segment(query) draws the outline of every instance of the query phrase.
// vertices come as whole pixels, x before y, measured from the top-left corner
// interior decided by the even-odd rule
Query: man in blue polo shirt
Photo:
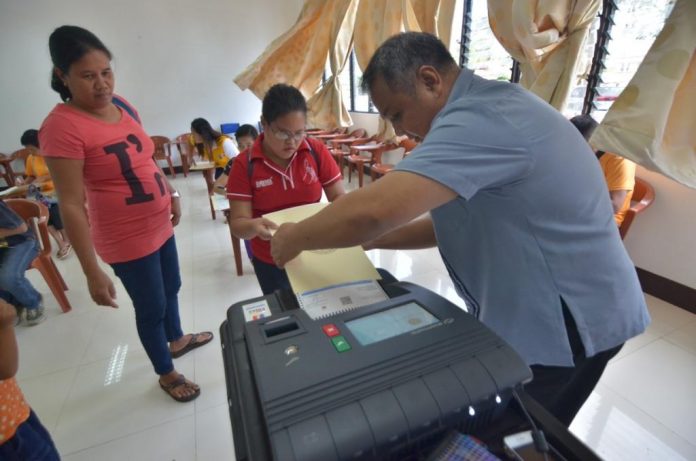
[[[26,223],[10,208],[4,202],[0,200],[0,297],[18,309],[18,323],[21,322],[23,308],[26,309],[26,325],[35,325],[41,322],[45,317],[41,295],[31,284],[24,274],[29,265],[37,255],[38,251],[37,242],[32,231],[28,227]]]
[[[382,116],[392,122],[396,130],[424,140],[394,171],[370,186],[349,194],[304,222],[280,226],[272,240],[272,256],[280,267],[304,250],[364,244],[368,248],[422,248],[437,245],[458,292],[465,300],[470,311],[511,344],[532,368],[535,377],[526,390],[565,424],[569,425],[599,379],[609,359],[615,355],[626,340],[643,332],[650,320],[634,267],[621,243],[599,165],[583,138],[565,118],[548,104],[517,85],[479,78],[467,69],[460,69],[445,47],[435,36],[421,33],[405,33],[388,39],[376,52],[362,78]],[[416,219],[428,212],[428,218]]]

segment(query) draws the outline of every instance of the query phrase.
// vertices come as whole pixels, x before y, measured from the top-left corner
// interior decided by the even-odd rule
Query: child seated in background
[[[620,227],[631,204],[631,199],[635,185],[635,178],[636,164],[629,160],[614,154],[601,151],[594,151],[600,163],[608,187],[614,214],[615,221],[618,227]],[[598,124],[590,115],[582,115],[571,118],[570,120],[588,142],[592,135]]]
[[[21,217],[14,212],[5,202],[0,201],[0,298],[16,306],[18,310],[17,322],[21,321],[23,309],[26,309],[26,324],[31,326],[39,323],[45,319],[44,308],[42,302],[42,296],[25,276],[25,272],[39,251],[38,245],[34,234]]]
[[[54,193],[54,185],[44,159],[41,155],[39,148],[38,131],[33,128],[24,132],[21,138],[21,143],[29,152],[25,162],[25,175],[24,179],[17,178],[17,184],[32,184],[40,188],[42,194],[37,194],[49,211],[48,231],[58,245],[58,250],[56,256],[60,259],[65,259],[70,253],[72,248],[67,235],[64,230],[58,203],[55,197],[45,197]]]
[[[244,152],[253,145],[258,136],[258,132],[256,128],[249,124],[243,124],[235,133],[236,142],[240,152]],[[221,175],[216,180],[214,186],[214,192],[218,194],[226,195],[226,186],[230,171],[234,162],[234,157],[227,162]]]
[[[15,307],[0,299],[0,460],[34,460],[51,461],[60,459],[59,455],[50,435],[25,400],[15,378],[18,368],[18,350],[14,331],[15,317]]]
[[[253,146],[254,143],[258,136],[258,132],[256,128],[249,124],[244,124],[235,132],[235,136],[239,150],[242,153]],[[230,172],[235,159],[231,158],[228,162],[224,169],[222,174],[216,179],[213,189],[215,193],[227,196],[226,187]],[[251,245],[249,240],[243,240],[248,258],[251,260],[253,256],[251,249]]]

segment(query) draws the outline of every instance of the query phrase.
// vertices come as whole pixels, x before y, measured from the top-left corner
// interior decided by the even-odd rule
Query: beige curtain
[[[337,8],[347,1],[306,0],[297,22],[290,30],[273,41],[266,49],[262,55],[233,80],[242,90],[248,89],[261,99],[272,85],[278,83],[286,83],[297,87],[308,99],[320,85],[331,42],[331,29],[325,25],[331,22]]]
[[[355,24],[354,41],[356,59],[361,69],[365,69],[376,49],[388,38],[403,31],[423,31],[432,33],[440,38],[445,44],[449,43],[451,35],[452,17],[454,11],[456,0],[360,0]]]
[[[451,39],[453,16],[456,4],[456,0],[410,0],[414,15],[420,26],[421,31],[431,33],[438,36],[448,47]]]
[[[692,0],[677,0],[672,12],[664,27],[628,85],[615,101],[591,139],[592,144],[598,149],[617,153],[652,170],[662,173],[692,188],[696,187],[696,2]]]
[[[281,82],[295,85],[309,100],[309,124],[316,127],[349,126],[352,122],[343,104],[338,76],[346,63],[352,43],[359,67],[364,70],[375,50],[388,38],[403,31],[426,31],[436,34],[448,45],[451,36],[452,16],[456,0],[306,0],[296,23],[290,30],[272,42],[260,57],[235,78],[235,82],[242,89],[249,89],[261,99],[272,84]],[[395,136],[391,125],[380,120],[380,133],[387,141]],[[327,57],[333,74],[323,87],[319,88]]]
[[[362,70],[366,68],[369,61],[376,49],[388,38],[405,30],[420,30],[409,0],[360,0],[358,8],[354,31],[354,46],[357,63]]]
[[[561,111],[564,107],[569,91],[574,82],[579,56],[588,31],[601,4],[601,0],[488,0],[489,23],[493,32],[500,43],[520,64],[522,77],[521,84]]]
[[[354,37],[354,46],[357,63],[362,70],[366,68],[370,59],[378,47],[388,38],[403,31],[424,31],[432,33],[440,37],[445,44],[449,44],[455,0],[360,0],[355,24]],[[380,118],[379,135],[386,140],[393,140],[396,135],[390,123]]]
[[[325,83],[308,101],[309,112],[308,117],[308,126],[326,129],[351,126],[353,123],[343,101],[340,82],[338,76],[343,70],[350,55],[350,51],[353,44],[353,29],[357,10],[358,0],[342,0],[333,2],[334,9],[325,26],[331,33],[331,41],[329,49],[329,58],[332,75]]]
[[[356,60],[360,68],[363,72],[377,48],[388,38],[405,30],[420,30],[409,0],[361,0],[358,9],[354,32],[354,48]],[[389,140],[394,139],[396,135],[392,125],[380,117],[378,134],[382,139]]]

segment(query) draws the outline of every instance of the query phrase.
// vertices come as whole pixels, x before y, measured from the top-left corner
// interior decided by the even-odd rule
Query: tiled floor
[[[133,311],[125,292],[117,281],[119,309],[97,307],[91,302],[76,256],[57,263],[70,288],[68,294],[74,310],[63,315],[36,270],[28,273],[37,288],[44,293],[49,318],[38,326],[17,328],[20,351],[19,382],[27,398],[53,436],[65,461],[117,460],[141,461],[160,460],[211,460],[234,459],[219,340],[176,361],[177,368],[202,386],[202,396],[191,404],[176,403],[159,389],[156,378],[136,334]],[[612,362],[597,389],[574,422],[571,429],[608,460],[696,460],[696,316],[648,296],[653,323],[645,334],[631,341]],[[176,232],[183,283],[180,298],[182,320],[185,331],[218,330],[229,304],[260,294],[249,261],[244,262],[245,276],[235,276],[228,230],[221,220],[211,221],[201,176],[193,175],[186,179],[180,176],[173,182],[183,195],[184,216]],[[436,250],[413,251],[373,251],[368,254],[375,264],[388,270],[398,278],[421,284],[461,305]]]

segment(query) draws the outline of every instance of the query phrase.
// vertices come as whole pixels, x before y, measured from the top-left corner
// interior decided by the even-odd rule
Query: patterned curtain
[[[456,0],[411,0],[412,8],[415,16],[420,26],[420,31],[432,33],[437,36],[447,45],[450,43],[452,25],[452,21],[456,4]]]
[[[259,58],[235,78],[235,83],[242,89],[248,89],[261,99],[271,85],[278,83],[287,83],[299,88],[308,100],[310,125],[318,127],[349,126],[352,122],[342,100],[338,75],[345,66],[352,46],[359,66],[364,69],[377,48],[388,38],[403,31],[428,31],[440,37],[446,44],[450,41],[453,12],[456,0],[306,0],[296,23],[290,30],[273,41]],[[380,133],[387,141],[395,136],[390,124],[380,121]],[[320,88],[327,57],[330,63],[332,74],[327,82]]]
[[[440,37],[447,45],[451,34],[452,16],[455,0],[361,0],[359,5],[355,23],[354,38],[354,46],[357,63],[362,70],[366,68],[370,59],[378,47],[388,38],[403,31],[427,31]],[[396,136],[393,128],[389,122],[380,118],[379,135],[386,140],[392,140]],[[441,32],[447,36],[440,36]]]
[[[353,31],[358,4],[358,0],[342,0],[333,2],[334,9],[328,21],[328,28],[331,32],[331,42],[329,50],[329,60],[332,74],[324,84],[308,101],[309,112],[308,117],[309,126],[326,129],[351,126],[353,122],[343,101],[340,82],[338,76],[343,70],[348,60],[353,43]]]
[[[647,168],[664,174],[692,188],[696,187],[696,2],[692,0],[677,0],[670,16],[629,84],[614,102],[591,139],[592,144],[598,149],[617,153]]]
[[[270,87],[277,83],[286,83],[297,87],[307,99],[315,92],[320,85],[331,42],[331,29],[325,26],[331,22],[336,8],[336,4],[345,2],[317,0],[306,0],[297,22],[289,31],[274,40],[256,60],[233,80],[243,90],[248,89],[261,99]]]
[[[562,110],[575,77],[580,53],[589,29],[601,4],[601,0],[488,0],[489,23],[492,31],[501,44],[521,65],[521,84],[548,102],[557,109]]]

